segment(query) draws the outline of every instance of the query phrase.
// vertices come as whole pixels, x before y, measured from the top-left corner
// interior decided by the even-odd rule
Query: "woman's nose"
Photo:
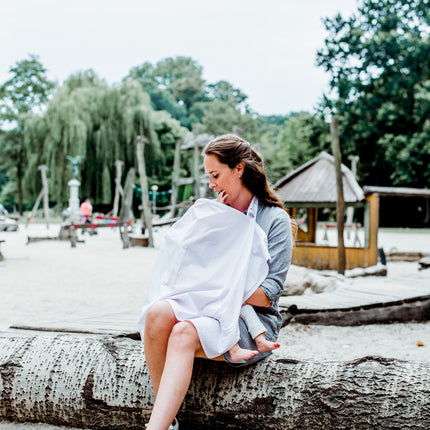
[[[216,187],[216,183],[212,181],[210,181],[209,184],[209,188],[213,188],[212,189]]]

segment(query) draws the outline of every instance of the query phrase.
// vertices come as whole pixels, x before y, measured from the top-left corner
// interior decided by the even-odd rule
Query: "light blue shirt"
[[[279,299],[282,293],[284,284],[291,261],[293,245],[290,217],[286,211],[276,206],[271,207],[266,206],[259,202],[256,221],[266,234],[268,241],[268,248],[270,256],[269,272],[261,287],[271,303],[269,307],[254,307],[257,313],[265,326],[269,329],[267,335],[272,331],[277,336],[282,323],[282,317],[279,311],[278,306]],[[273,341],[274,339],[268,339]]]

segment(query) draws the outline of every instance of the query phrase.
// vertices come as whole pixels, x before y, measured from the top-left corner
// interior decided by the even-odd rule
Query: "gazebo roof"
[[[326,204],[330,206],[337,201],[337,192],[335,166],[335,161],[333,156],[323,151],[319,156],[304,164],[278,181],[275,185],[275,190],[280,199],[287,204]],[[355,178],[351,170],[342,164],[341,169],[343,181],[343,191],[345,203],[351,204],[363,201],[365,197],[364,193]]]

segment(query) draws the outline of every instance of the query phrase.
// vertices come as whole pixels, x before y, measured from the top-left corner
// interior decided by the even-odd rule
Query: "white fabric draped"
[[[153,271],[150,285],[139,322],[139,328],[143,338],[146,314],[150,306],[156,301],[167,300],[171,305],[178,321],[188,320],[195,326],[205,353],[210,359],[222,354],[231,348],[239,339],[238,320],[241,306],[255,291],[267,275],[269,255],[267,247],[267,237],[255,220],[255,203],[259,203],[255,198],[251,204],[253,216],[248,216],[226,205],[207,199],[199,199],[186,213],[183,217],[172,226],[166,234],[161,245]]]

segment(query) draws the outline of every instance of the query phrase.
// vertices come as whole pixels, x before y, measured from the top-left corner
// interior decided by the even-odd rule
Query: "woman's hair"
[[[243,183],[258,199],[262,203],[268,206],[277,206],[284,209],[283,204],[271,188],[268,182],[261,156],[252,148],[248,142],[236,135],[232,134],[227,134],[218,137],[209,142],[203,151],[204,155],[215,155],[220,163],[226,164],[231,168],[236,167],[242,161],[245,166],[242,177]]]
[[[236,167],[240,162],[244,163],[245,168],[242,176],[243,184],[257,197],[259,201],[268,206],[276,206],[285,209],[281,200],[279,199],[270,186],[264,168],[263,158],[252,148],[248,142],[236,135],[232,134],[226,134],[215,138],[208,143],[203,151],[203,155],[215,155],[220,163],[226,164],[231,168]],[[298,227],[294,219],[291,219],[291,225],[294,243],[297,234]]]

